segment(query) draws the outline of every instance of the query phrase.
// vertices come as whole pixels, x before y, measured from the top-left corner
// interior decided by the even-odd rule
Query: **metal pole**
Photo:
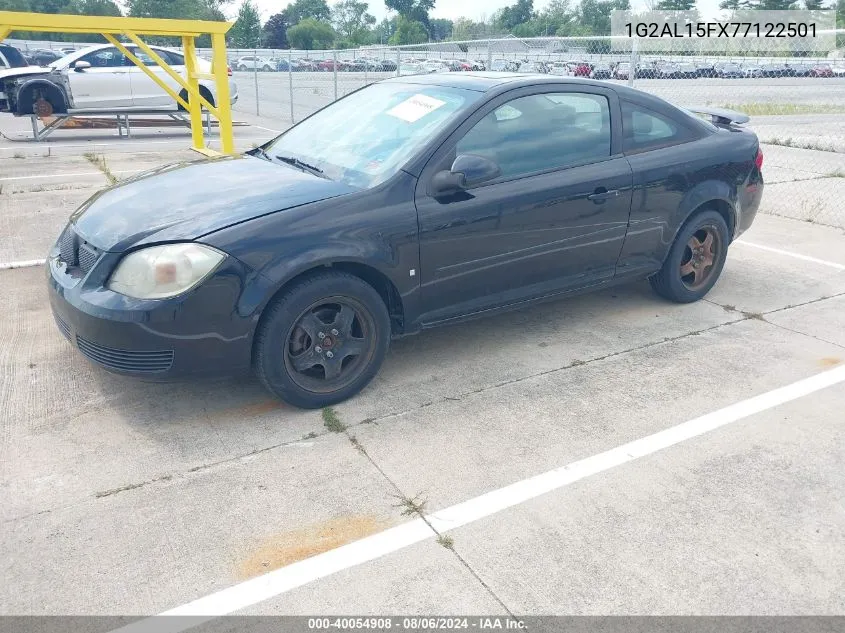
[[[289,97],[290,101],[290,113],[291,123],[295,123],[294,111],[293,90],[292,65],[292,49],[289,49],[288,68]]]
[[[401,61],[401,51],[402,50],[397,47],[396,52],[396,75],[399,76],[401,75],[400,71]]]
[[[368,68],[369,60],[367,59],[365,60],[364,61],[364,85],[366,86],[368,83]]]
[[[487,58],[487,62],[486,71],[490,71],[492,67],[492,44],[490,40],[487,40],[487,45],[488,51]]]
[[[638,38],[634,38],[631,40],[632,46],[630,61],[629,74],[627,84],[630,88],[634,86],[636,72],[637,68],[638,48]]]
[[[332,55],[333,61],[333,66],[334,98],[335,102],[338,98],[338,93],[337,70],[337,51],[335,50]]]
[[[259,94],[258,75],[258,71],[257,50],[254,49],[253,61],[254,69],[254,87],[255,91],[256,111],[256,116],[260,115],[259,110]]]

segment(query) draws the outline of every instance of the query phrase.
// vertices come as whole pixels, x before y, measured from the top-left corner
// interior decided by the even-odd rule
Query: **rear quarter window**
[[[703,133],[695,128],[696,121],[685,122],[677,118],[671,117],[639,104],[623,100],[621,102],[623,130],[623,152],[628,153],[636,153],[690,142],[701,137]]]

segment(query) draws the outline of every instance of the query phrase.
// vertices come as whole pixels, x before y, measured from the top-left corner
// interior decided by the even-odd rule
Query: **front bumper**
[[[137,300],[104,288],[106,278],[122,255],[103,252],[88,273],[68,266],[60,259],[59,247],[54,247],[48,258],[46,268],[51,308],[60,332],[89,360],[109,371],[157,381],[164,381],[200,374],[232,374],[248,371],[250,364],[252,336],[257,316],[239,315],[238,303],[248,271],[243,263],[228,257],[212,276],[183,296],[162,300]]]

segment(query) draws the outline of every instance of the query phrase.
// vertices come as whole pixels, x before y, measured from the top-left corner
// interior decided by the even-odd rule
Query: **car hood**
[[[82,238],[104,251],[121,252],[132,246],[171,241],[193,240],[220,229],[261,216],[357,191],[343,183],[320,178],[291,167],[274,163],[252,156],[237,156],[174,164],[142,173],[96,194],[80,207],[70,218],[75,230]]]
[[[31,65],[32,66],[19,67],[0,70],[0,79],[4,79],[32,75],[45,74],[49,74],[52,69],[44,67]]]

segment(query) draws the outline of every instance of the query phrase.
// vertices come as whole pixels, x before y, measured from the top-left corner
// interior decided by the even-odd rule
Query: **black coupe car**
[[[278,398],[301,407],[323,407],[354,395],[375,376],[393,337],[626,281],[648,278],[659,295],[680,303],[703,298],[720,276],[730,242],[752,224],[762,193],[762,156],[756,136],[739,125],[748,117],[725,111],[709,111],[712,123],[645,93],[592,80],[518,74],[446,73],[389,79],[348,95],[246,155],[172,165],[141,174],[96,194],[76,211],[49,255],[47,269],[51,305],[60,330],[87,358],[113,371],[157,380],[204,372],[233,372],[251,368]]]

